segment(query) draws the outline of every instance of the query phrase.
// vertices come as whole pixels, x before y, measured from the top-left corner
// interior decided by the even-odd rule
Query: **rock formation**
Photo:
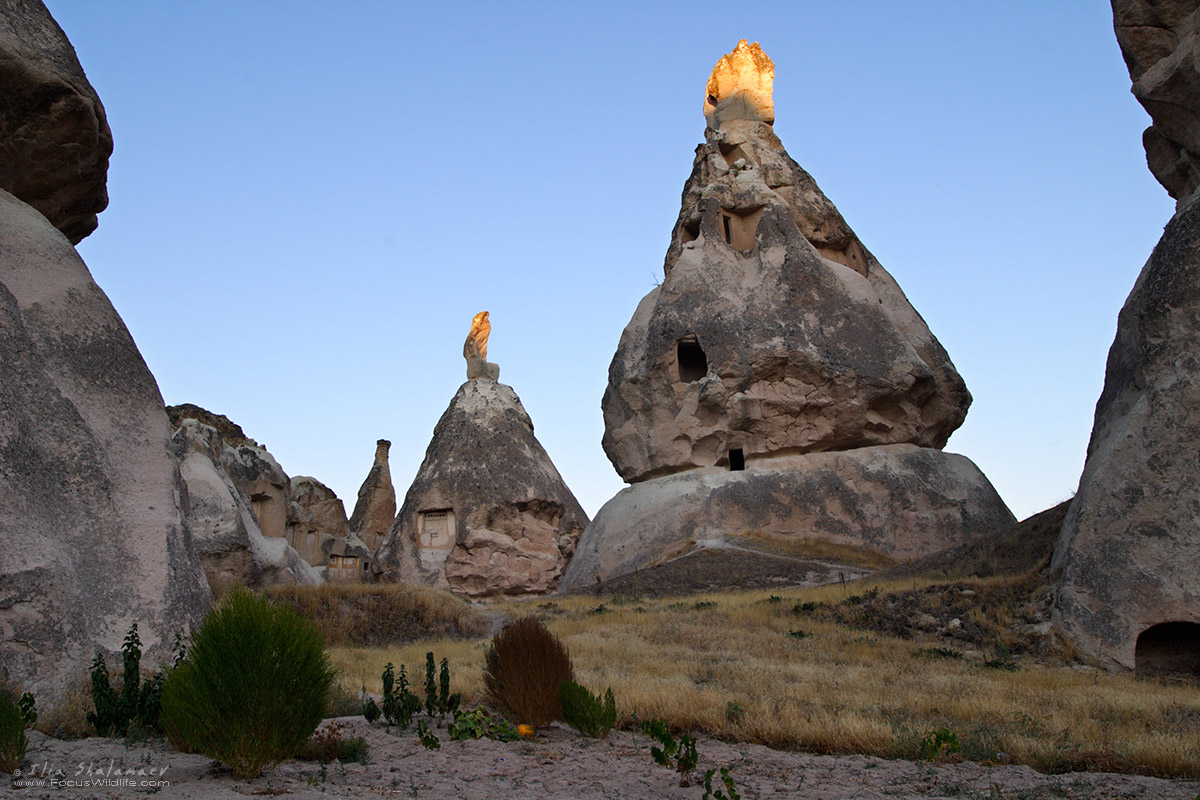
[[[765,503],[755,514],[713,509],[708,526],[721,531],[756,519],[773,526],[801,518],[792,511],[765,511],[821,482],[829,488],[811,501],[829,505],[820,515],[840,516],[848,536],[866,544],[871,530],[893,530],[891,535],[873,543],[888,553],[927,553],[985,531],[975,525],[1012,524],[1011,516],[982,473],[939,450],[964,419],[971,397],[947,355],[893,279],[870,254],[811,177],[788,156],[772,128],[774,65],[758,46],[742,42],[714,68],[705,90],[706,141],[698,149],[664,265],[665,280],[642,300],[620,339],[602,404],[605,422],[604,449],[620,475],[634,485],[619,505],[635,502],[658,521],[655,527],[682,544],[692,510],[669,500],[672,493],[648,482],[686,471],[728,469],[694,479],[715,492],[737,491],[743,510]],[[635,534],[607,516],[618,508],[605,506],[586,536],[563,585],[579,586],[609,576],[594,571]],[[898,517],[878,504],[858,502],[873,492],[856,483],[883,459],[892,478],[904,475],[914,507]],[[946,508],[939,497],[942,485],[971,498],[972,507]],[[771,480],[729,474],[771,469]],[[839,452],[836,470],[819,453]],[[909,444],[925,450],[915,462]],[[884,456],[879,447],[898,448]]]
[[[288,507],[286,523],[287,529],[286,539],[307,562],[315,566],[323,566],[329,563],[328,556],[333,542],[346,540],[350,533],[343,502],[333,490],[315,478],[304,476],[298,476],[288,480]]]
[[[170,449],[170,431],[158,388],[123,323],[71,245],[95,228],[95,215],[104,205],[104,175],[111,143],[101,107],[63,34],[41,3],[26,1],[0,4],[0,376],[0,674],[46,698],[84,674],[97,649],[116,651],[131,624],[137,622],[150,661],[166,654],[173,635],[197,625],[212,599],[182,515],[180,477]]]
[[[588,519],[534,435],[532,422],[513,389],[484,376],[464,382],[437,424],[423,462],[387,537],[376,553],[372,570],[377,579],[428,584],[468,596],[544,593],[555,589]]]
[[[1200,193],[1196,192],[1197,119],[1200,114],[1196,4],[1118,0],[1113,3],[1117,36],[1134,80],[1134,92],[1154,120],[1144,139],[1151,169],[1177,201],[1177,210],[1137,280],[1120,314],[1080,485],[1065,520],[1051,567],[1059,575],[1053,614],[1055,626],[1086,656],[1110,665],[1147,671],[1178,671],[1200,674],[1200,469],[1196,455],[1200,434],[1200,247]]]
[[[371,552],[377,550],[394,522],[396,514],[396,495],[391,479],[388,455],[391,443],[387,440],[377,440],[377,447],[373,464],[358,493],[358,498],[349,522],[349,528]]]
[[[482,311],[473,318],[472,324],[464,345],[463,354],[467,362],[467,378],[471,380],[483,378],[494,381],[499,381],[499,368],[496,364],[487,362],[487,346],[491,329],[488,311]]]
[[[218,429],[192,418],[182,418],[172,440],[187,493],[187,518],[199,556],[210,584],[228,586],[238,582],[254,587],[283,583],[320,583],[320,576],[288,543],[282,534],[287,507],[266,492],[287,486],[287,477],[269,453],[250,442],[235,446],[224,440]],[[280,535],[266,535],[263,530],[280,529]],[[245,487],[258,487],[259,493],[249,494]]]
[[[4,87],[0,110],[0,187],[36,209],[75,245],[97,228],[97,214],[107,206],[106,175],[113,144],[103,105],[85,76],[71,43],[39,0],[19,0],[0,7],[0,87]]]

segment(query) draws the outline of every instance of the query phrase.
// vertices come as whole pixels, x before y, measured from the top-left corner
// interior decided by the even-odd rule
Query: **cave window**
[[[418,528],[418,545],[424,548],[443,549],[454,546],[455,537],[454,512],[449,509],[436,509],[419,513]]]
[[[707,375],[708,369],[707,358],[697,339],[693,335],[679,340],[677,344],[677,355],[678,377],[681,382],[689,383],[701,380]]]
[[[729,467],[730,471],[741,471],[745,469],[745,465],[744,450],[739,448],[729,450]]]
[[[726,243],[732,244],[731,221],[731,216],[722,213],[723,232]]]
[[[1200,676],[1200,624],[1176,621],[1150,626],[1139,635],[1135,650],[1135,669],[1138,674],[1153,675],[1195,677]]]

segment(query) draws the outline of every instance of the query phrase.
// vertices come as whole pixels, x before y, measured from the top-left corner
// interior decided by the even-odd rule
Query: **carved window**
[[[730,471],[741,471],[745,469],[745,465],[744,450],[739,448],[729,450],[729,467]]]
[[[454,513],[451,509],[439,509],[420,512],[418,516],[418,545],[423,548],[440,549],[445,549],[453,546],[456,536]]]
[[[694,335],[682,338],[677,343],[677,357],[678,377],[680,382],[692,382],[701,380],[707,375],[708,369],[707,356]]]

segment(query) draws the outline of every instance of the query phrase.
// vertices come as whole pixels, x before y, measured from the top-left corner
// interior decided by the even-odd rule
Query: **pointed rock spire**
[[[388,458],[391,442],[381,438],[378,442],[373,464],[358,493],[358,498],[349,521],[350,530],[373,552],[377,549],[393,524],[396,513],[396,494],[392,483]]]

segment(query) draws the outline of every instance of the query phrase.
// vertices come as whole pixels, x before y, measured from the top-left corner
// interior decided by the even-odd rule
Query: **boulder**
[[[774,456],[904,443],[940,449],[965,417],[971,398],[948,356],[892,278],[862,244],[812,178],[789,157],[770,125],[769,58],[743,43],[716,66],[705,101],[710,125],[697,152],[664,266],[665,280],[644,298],[620,338],[603,400],[605,452],[623,479],[631,483],[690,469]],[[752,73],[739,81],[726,73],[739,63]],[[714,94],[714,80],[730,98]]]
[[[358,498],[349,522],[349,528],[365,545],[372,553],[377,549],[393,524],[396,514],[396,497],[390,474],[388,455],[391,443],[381,438],[378,442],[373,464],[358,493]]]
[[[0,189],[0,453],[0,675],[38,693],[52,695],[84,674],[97,649],[116,651],[134,621],[152,658],[166,655],[173,635],[196,626],[212,600],[184,518],[179,473],[170,448],[170,431],[159,390],[122,321],[66,237],[37,210]],[[9,85],[0,83],[0,95],[8,96]]]
[[[1194,410],[1200,406],[1200,198],[1194,156],[1200,146],[1194,126],[1200,117],[1200,73],[1197,69],[1197,4],[1116,0],[1113,5],[1117,36],[1134,82],[1134,92],[1153,118],[1144,140],[1151,170],[1179,203],[1120,312],[1079,488],[1066,515],[1051,564],[1056,579],[1052,623],[1086,658],[1117,668],[1200,675],[1200,466],[1196,457],[1200,420]],[[1162,159],[1161,143],[1170,142],[1171,159]]]
[[[1152,118],[1152,124],[1142,135],[1150,170],[1172,197],[1181,203],[1200,183],[1200,72],[1195,68],[1200,56],[1200,16],[1195,3],[1175,0],[1113,0],[1114,24],[1117,39],[1133,82],[1132,92]]]
[[[734,471],[718,468],[701,468],[634,484],[619,493],[600,509],[578,546],[561,584],[562,591],[583,590],[617,577],[712,549],[712,558],[703,560],[712,574],[691,574],[698,585],[717,585],[725,566],[719,555],[735,556],[748,549],[739,543],[747,536],[764,535],[779,540],[814,538],[883,554],[895,560],[907,560],[951,547],[985,534],[1011,526],[1015,521],[986,478],[968,458],[929,448],[897,444],[834,452],[775,457],[759,461],[753,470]]]
[[[375,555],[372,571],[376,579],[426,584],[450,590],[460,595],[533,594],[554,591],[588,519],[534,434],[532,422],[512,388],[484,377],[463,383],[438,423],[424,459],[391,529]]]
[[[107,206],[106,175],[113,144],[103,105],[86,78],[71,43],[40,1],[36,0],[14,0],[0,4],[0,128],[0,187],[39,211],[75,245],[97,227],[97,214]]]
[[[333,490],[315,478],[304,476],[290,478],[288,485],[287,540],[307,562],[315,566],[327,566],[331,542],[346,540],[351,534],[342,501]]]
[[[264,534],[261,518],[273,525],[274,500],[247,493],[244,487],[262,484],[273,486],[282,478],[282,485],[287,486],[287,478],[269,453],[251,443],[235,446],[224,440],[218,429],[191,418],[183,418],[174,434],[173,442],[187,494],[187,518],[199,557],[211,586],[228,586],[239,582],[254,588],[279,583],[321,583],[321,577],[283,537]]]

